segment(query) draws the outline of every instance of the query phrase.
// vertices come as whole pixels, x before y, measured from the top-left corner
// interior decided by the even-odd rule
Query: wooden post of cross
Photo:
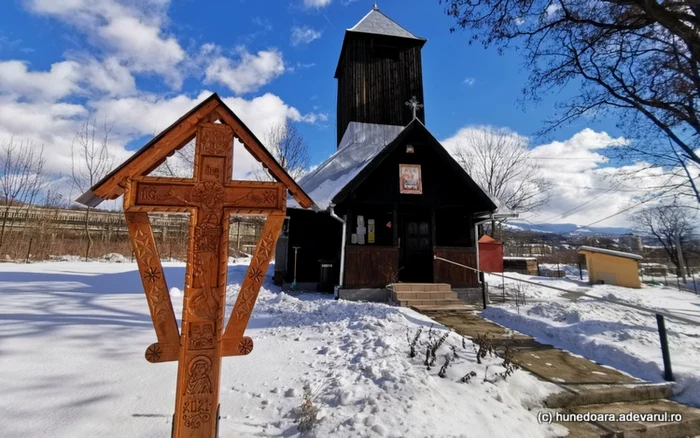
[[[249,354],[254,346],[252,340],[243,335],[273,252],[284,219],[286,206],[286,186],[276,182],[232,181],[233,130],[225,124],[204,123],[200,126],[196,138],[194,178],[180,179],[157,177],[137,177],[128,182],[124,203],[128,225],[156,329],[158,343],[147,348],[146,357],[151,362],[179,360],[173,435],[177,437],[210,437],[216,434],[221,356]],[[167,289],[146,212],[191,212],[190,235],[183,308],[181,339],[177,335],[171,302],[165,298]],[[250,214],[267,214],[267,220],[234,309],[230,324],[232,328],[224,338],[223,333],[228,255],[228,235],[229,217],[232,212]]]

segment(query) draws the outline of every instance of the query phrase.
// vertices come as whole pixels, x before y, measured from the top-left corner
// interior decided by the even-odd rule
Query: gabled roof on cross
[[[304,208],[313,207],[313,201],[285,170],[252,132],[221,99],[215,92],[159,134],[118,167],[111,172],[75,201],[92,208],[107,200],[116,198],[124,193],[127,179],[147,175],[163,163],[172,153],[183,147],[195,137],[199,123],[216,119],[232,128],[235,136],[251,154],[267,168],[276,180],[284,184],[297,202]]]

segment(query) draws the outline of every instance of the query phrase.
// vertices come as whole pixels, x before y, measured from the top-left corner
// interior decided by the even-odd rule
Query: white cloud
[[[238,95],[256,91],[284,73],[285,69],[284,61],[281,52],[275,49],[259,51],[255,54],[250,54],[243,46],[236,49],[240,58],[236,62],[224,56],[216,56],[207,67],[205,73],[205,83],[212,83],[216,82],[225,85]],[[213,50],[212,46],[207,46],[206,51]]]
[[[463,80],[463,83],[468,86],[473,86],[476,81],[476,79],[472,77],[468,77]]]
[[[54,63],[48,71],[31,71],[25,61],[15,60],[0,62],[0,94],[12,96],[32,101],[57,101],[74,94],[86,94],[93,91],[106,93],[110,95],[124,95],[133,94],[136,89],[135,81],[129,70],[112,57],[102,62],[92,58],[76,59]]]
[[[46,167],[49,172],[59,172],[68,173],[70,169],[70,146],[78,127],[79,121],[87,115],[87,111],[82,105],[63,103],[42,103],[19,102],[7,97],[0,97],[0,143],[7,141],[13,136],[18,139],[33,143],[34,147],[39,148],[44,145],[44,153],[47,160]]]
[[[307,26],[301,27],[296,26],[291,29],[291,36],[290,41],[292,46],[298,46],[302,44],[307,44],[317,39],[321,38],[322,32],[316,30],[312,28]]]
[[[624,137],[614,137],[605,132],[599,132],[586,128],[575,134],[571,138],[539,145],[530,148],[533,163],[541,167],[543,176],[553,183],[549,204],[535,214],[525,215],[524,218],[535,223],[571,223],[579,225],[585,225],[615,214],[639,202],[640,199],[653,193],[653,188],[666,184],[670,177],[674,181],[680,179],[672,176],[673,169],[664,169],[643,163],[630,163],[613,167],[605,153],[630,142]],[[450,151],[474,131],[485,129],[479,126],[469,126],[459,130],[455,135],[441,142]],[[620,214],[602,222],[596,226],[630,226],[628,214]],[[514,131],[510,133],[526,141],[529,140]]]
[[[25,3],[31,11],[38,14],[51,16],[79,29],[87,35],[89,41],[105,51],[107,56],[115,58],[135,72],[161,74],[173,88],[179,88],[182,83],[182,75],[179,69],[180,65],[186,58],[186,54],[175,37],[168,35],[164,27],[167,18],[166,14],[169,0],[148,0],[139,2],[126,0],[67,0],[63,1],[47,0],[29,0]]]
[[[303,0],[304,6],[312,8],[322,8],[327,6],[330,4],[332,0]]]
[[[48,72],[37,71],[29,71],[26,62],[14,60],[11,61],[0,62],[0,93],[40,100],[53,100],[60,99],[79,90],[78,83],[81,77],[79,64],[71,61],[66,61],[54,63]]]
[[[176,70],[176,66],[185,59],[185,52],[174,37],[164,37],[160,28],[143,22],[136,17],[126,16],[113,18],[106,26],[99,27],[98,32],[105,42],[115,50],[118,56],[128,62],[135,72],[153,72],[163,75],[176,89],[181,85],[182,79],[180,73]]]
[[[95,59],[89,59],[83,63],[83,72],[84,78],[89,84],[89,86],[114,96],[120,96],[134,94],[136,91],[136,85],[135,80],[128,68],[121,64],[118,59],[111,57],[102,62]]]

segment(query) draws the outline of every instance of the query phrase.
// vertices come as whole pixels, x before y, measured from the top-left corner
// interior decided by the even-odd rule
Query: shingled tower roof
[[[417,36],[410,32],[382,13],[376,5],[375,5],[369,13],[353,27],[346,31],[350,32],[365,33],[390,36],[412,39],[422,41],[426,41],[425,39]]]

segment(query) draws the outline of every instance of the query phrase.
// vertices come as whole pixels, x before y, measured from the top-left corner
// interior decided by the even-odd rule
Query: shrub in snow
[[[319,408],[313,405],[313,397],[311,391],[310,385],[307,383],[303,388],[304,393],[303,394],[304,401],[298,409],[298,416],[296,422],[298,422],[298,430],[303,433],[310,431],[319,421],[317,417],[319,412]]]
[[[480,361],[488,356],[493,356],[495,353],[495,346],[492,338],[489,337],[488,334],[478,334],[474,339],[473,345],[476,355],[477,363],[481,365],[482,361]]]
[[[452,359],[449,355],[445,355],[445,361],[443,365],[441,367],[438,373],[439,378],[444,378],[446,374],[447,368],[448,368],[450,364]]]
[[[503,355],[503,361],[500,365],[504,370],[504,371],[496,373],[492,379],[488,379],[488,371],[489,365],[485,368],[484,382],[495,383],[499,380],[505,380],[513,374],[519,368],[516,364],[512,362],[513,351],[510,345],[508,344],[505,349]]]
[[[410,351],[409,353],[409,357],[413,359],[416,355],[416,346],[417,344],[422,331],[422,327],[419,327],[413,339],[410,338],[410,332],[408,328],[407,329],[407,339],[409,346]]]
[[[426,348],[426,354],[424,364],[427,368],[428,371],[430,371],[431,367],[431,350],[430,343]]]
[[[465,383],[470,383],[471,379],[477,375],[478,374],[474,371],[471,371],[460,379],[460,382]]]

